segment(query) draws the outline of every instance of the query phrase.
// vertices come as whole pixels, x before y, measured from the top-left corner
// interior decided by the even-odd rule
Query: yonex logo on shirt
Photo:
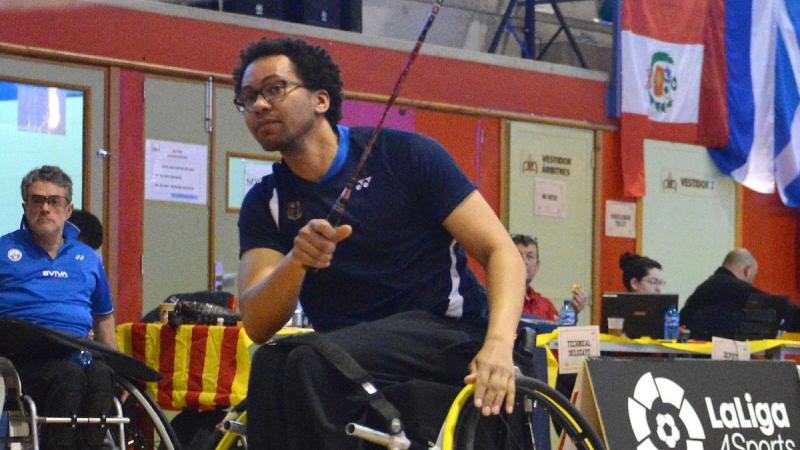
[[[42,272],[42,276],[45,277],[65,278],[69,278],[68,273],[65,271],[51,270],[45,270],[43,271]]]
[[[364,178],[357,181],[356,190],[361,190],[362,188],[366,189],[369,185],[371,180],[371,176]]]

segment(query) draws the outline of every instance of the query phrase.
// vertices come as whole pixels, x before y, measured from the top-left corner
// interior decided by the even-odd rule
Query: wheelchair
[[[161,410],[141,386],[144,381],[151,381],[160,375],[137,361],[105,348],[98,344],[72,338],[28,323],[11,319],[0,319],[2,342],[0,346],[0,434],[0,450],[38,450],[41,427],[57,424],[77,427],[91,425],[108,427],[106,447],[117,450],[144,450],[158,445],[161,450],[180,450],[178,440],[169,422]],[[38,414],[35,402],[24,390],[18,372],[11,359],[21,354],[14,347],[35,338],[35,343],[27,346],[26,350],[36,352],[43,348],[51,351],[59,346],[83,349],[104,359],[114,370],[114,382],[120,390],[128,394],[124,402],[115,397],[113,414],[103,417],[45,417]]]
[[[534,411],[538,411],[546,424],[550,422],[561,431],[561,439],[571,441],[575,448],[583,450],[601,450],[605,448],[601,438],[588,422],[563,395],[542,381],[518,374],[516,379],[517,395],[514,414],[507,416],[503,412],[500,416],[484,417],[471,400],[475,386],[469,385],[462,388],[450,406],[436,442],[428,442],[428,450],[485,450],[496,449],[511,450],[515,449],[533,450],[550,447],[549,432],[545,439],[547,443],[537,442],[537,434],[534,430]],[[230,410],[219,428],[203,450],[226,450],[247,449],[246,437],[247,415],[245,401]],[[343,432],[363,440],[391,450],[402,450],[410,448],[410,441],[398,417],[395,430],[380,431],[355,423],[348,424]],[[438,395],[433,395],[431,401],[441,400]]]
[[[550,448],[550,426],[559,431],[562,441],[569,440],[575,448],[583,450],[604,450],[604,444],[597,433],[566,397],[542,381],[522,375],[518,368],[514,413],[508,417],[504,412],[497,416],[484,417],[472,401],[474,386],[459,387],[420,380],[414,380],[380,389],[380,393],[375,396],[375,388],[369,383],[362,384],[363,395],[371,410],[382,419],[387,429],[379,430],[357,423],[348,423],[343,432],[379,447],[391,450],[411,449],[413,439],[417,449],[423,442],[428,450],[467,450],[516,449],[533,450]],[[247,449],[246,434],[247,418],[246,399],[231,410],[204,450]],[[352,367],[340,350],[327,348],[326,356],[347,378],[364,380],[365,372],[359,367]],[[536,340],[532,334],[522,333],[516,342],[520,351],[518,357],[533,357],[530,343]],[[442,416],[446,415],[443,425],[419,422]],[[316,341],[314,347],[329,345]],[[429,414],[424,412],[435,409],[440,412]],[[405,418],[401,421],[400,410]]]

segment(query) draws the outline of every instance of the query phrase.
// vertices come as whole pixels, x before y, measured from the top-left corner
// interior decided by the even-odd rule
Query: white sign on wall
[[[145,174],[145,199],[199,204],[207,204],[208,156],[208,150],[206,146],[186,143],[147,139],[146,143]]]
[[[566,218],[565,208],[566,182],[558,181],[537,177],[535,181],[534,190],[534,214],[538,216],[561,218]]]
[[[629,238],[636,238],[636,203],[632,202],[624,202],[608,200],[606,202],[605,227],[605,236]]]

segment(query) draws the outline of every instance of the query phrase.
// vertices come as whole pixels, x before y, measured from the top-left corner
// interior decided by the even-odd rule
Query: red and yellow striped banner
[[[163,377],[159,382],[147,383],[147,390],[162,408],[175,410],[187,407],[206,409],[238,403],[245,398],[250,367],[250,347],[254,344],[241,327],[193,325],[182,325],[176,328],[159,324],[127,323],[117,326],[117,338],[120,351],[143,361],[150,367],[162,373]]]

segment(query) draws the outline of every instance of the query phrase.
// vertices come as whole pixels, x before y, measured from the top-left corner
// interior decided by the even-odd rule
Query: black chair
[[[774,296],[767,294],[756,293],[750,296],[746,301],[743,309],[737,314],[738,318],[735,335],[735,339],[743,341],[748,340],[771,339],[776,338],[783,314],[779,314],[779,307],[778,303],[783,300],[779,297]]]

